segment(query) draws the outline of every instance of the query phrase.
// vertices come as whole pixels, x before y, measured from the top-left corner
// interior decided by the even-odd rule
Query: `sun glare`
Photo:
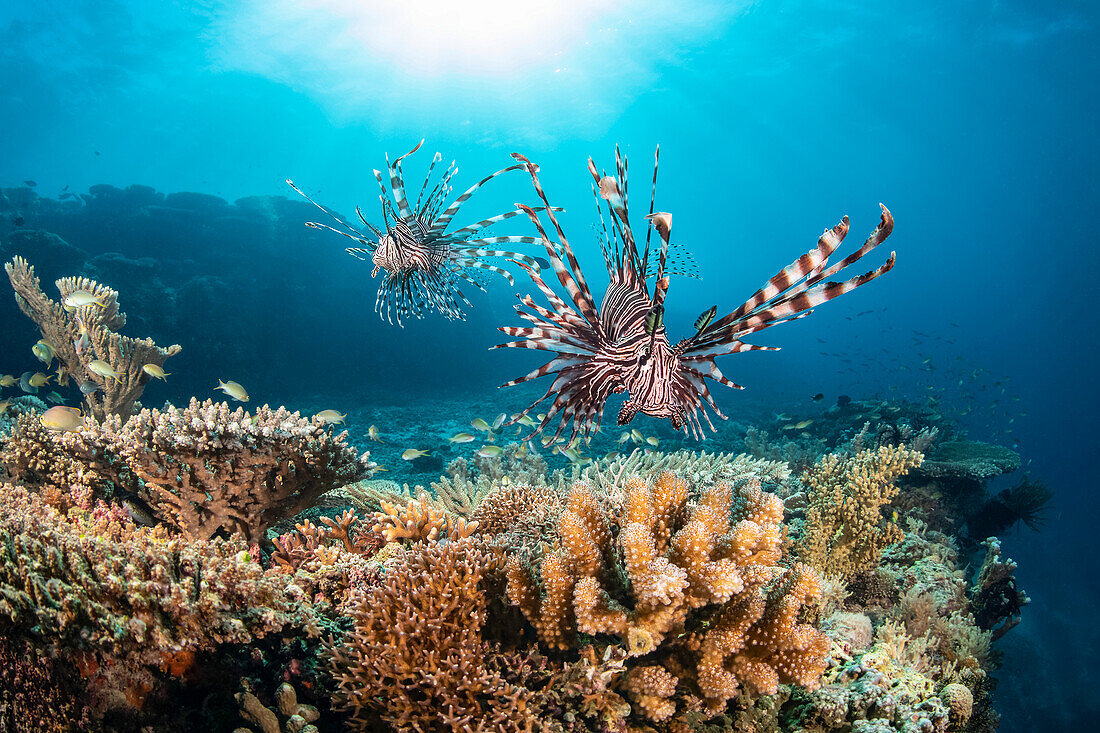
[[[301,6],[309,12],[325,12],[345,29],[345,41],[353,42],[364,56],[392,64],[406,73],[442,74],[450,73],[513,74],[533,66],[554,64],[557,55],[585,39],[596,19],[611,4],[600,0],[544,0],[537,2],[518,0],[395,0],[368,2],[357,0],[310,0]]]

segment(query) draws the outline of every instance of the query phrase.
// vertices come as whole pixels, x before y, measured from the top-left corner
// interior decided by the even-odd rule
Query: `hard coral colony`
[[[841,282],[825,282],[882,243],[893,230],[893,218],[884,205],[880,224],[858,250],[829,268],[828,259],[848,234],[848,216],[821,236],[818,246],[779,272],[737,309],[715,320],[716,308],[699,316],[694,334],[672,346],[662,320],[669,283],[667,266],[672,215],[654,211],[657,174],[656,155],[645,248],[640,253],[628,215],[626,160],[616,151],[616,176],[600,175],[591,159],[588,165],[597,198],[605,200],[611,217],[610,232],[601,210],[602,250],[611,282],[598,309],[575,255],[538,180],[539,167],[517,154],[513,156],[525,165],[560,241],[552,243],[535,210],[522,207],[538,230],[556,276],[569,295],[571,305],[552,292],[535,268],[525,268],[551,307],[539,306],[529,295],[521,297],[517,312],[531,327],[501,327],[503,333],[521,338],[500,346],[552,351],[557,355],[537,370],[504,385],[510,386],[543,376],[555,376],[545,395],[521,413],[525,415],[549,397],[555,397],[534,434],[540,433],[560,414],[555,440],[569,426],[571,442],[599,427],[606,401],[613,394],[627,392],[628,398],[618,413],[618,425],[629,424],[638,412],[671,421],[673,427],[703,438],[699,412],[714,431],[703,402],[724,419],[705,382],[706,378],[740,389],[719,370],[714,359],[723,355],[770,348],[746,344],[740,338],[808,314],[813,307],[855,289],[892,269],[895,259],[894,253],[877,269]],[[652,292],[647,282],[651,275],[649,226],[655,228],[661,240]]]

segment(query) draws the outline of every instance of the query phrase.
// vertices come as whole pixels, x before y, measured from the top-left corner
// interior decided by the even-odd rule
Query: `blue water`
[[[585,159],[610,168],[616,142],[630,156],[635,202],[645,195],[655,145],[662,145],[657,207],[673,213],[675,237],[698,261],[703,280],[673,279],[666,322],[676,338],[710,304],[732,309],[846,213],[857,242],[877,224],[879,201],[892,208],[897,228],[885,246],[899,253],[894,272],[806,318],[755,339],[784,350],[730,357],[719,364],[746,391],[712,390],[733,420],[807,406],[812,393],[941,399],[975,437],[1018,447],[1031,473],[1057,492],[1050,520],[1041,535],[1025,530],[1004,540],[1033,603],[1000,647],[1006,652],[997,697],[1005,731],[1025,731],[1040,723],[1083,731],[1100,710],[1089,681],[1098,644],[1095,526],[1096,340],[1095,280],[1100,60],[1100,8],[1089,2],[794,2],[566,3],[518,14],[499,2],[468,3],[458,15],[433,20],[428,3],[354,12],[352,1],[154,3],[73,0],[0,6],[0,187],[33,180],[38,196],[141,183],[162,192],[195,191],[222,197],[291,196],[286,177],[341,213],[377,212],[372,169],[427,138],[405,169],[417,186],[434,150],[459,161],[459,187],[508,164],[514,150],[534,160],[596,291],[604,275],[593,232],[594,211]],[[260,233],[244,218],[232,238],[211,242],[201,222],[118,217],[120,204],[43,225],[92,254],[110,251],[156,260],[118,287],[125,310],[130,287],[155,314],[144,331],[132,321],[127,332],[185,346],[169,384],[150,387],[146,402],[208,395],[217,378],[247,382],[254,401],[347,411],[404,446],[435,413],[519,411],[532,393],[494,389],[541,363],[529,353],[488,352],[512,316],[515,288],[491,279],[465,324],[431,317],[398,330],[377,319],[369,265],[349,259],[337,235],[300,228]],[[463,213],[463,224],[534,198],[528,179],[516,172],[487,186]],[[177,290],[197,275],[232,282],[231,302],[180,299]],[[30,322],[11,317],[2,324],[4,349],[23,349]],[[316,216],[296,202],[287,219]]]

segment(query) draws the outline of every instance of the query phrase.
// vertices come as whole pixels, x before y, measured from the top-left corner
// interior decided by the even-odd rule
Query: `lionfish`
[[[428,188],[435,167],[443,158],[436,152],[413,207],[408,205],[401,163],[424,144],[422,139],[414,148],[391,163],[386,155],[389,190],[383,180],[382,171],[373,170],[379,186],[384,228],[379,228],[369,223],[357,205],[356,214],[374,238],[360,231],[307,195],[290,180],[285,181],[297,192],[331,217],[341,228],[310,221],[305,226],[333,231],[355,241],[358,245],[345,248],[348,254],[373,264],[372,278],[384,271],[375,304],[375,311],[392,325],[394,313],[400,327],[408,317],[422,318],[425,312],[434,309],[450,320],[465,320],[464,306],[473,307],[460,288],[460,280],[485,290],[467,269],[481,269],[500,275],[513,285],[513,277],[508,271],[488,262],[483,258],[505,258],[535,270],[548,266],[545,261],[512,251],[484,248],[488,245],[508,243],[536,244],[538,239],[528,236],[478,236],[483,229],[525,212],[519,209],[491,217],[448,233],[447,229],[460,209],[482,185],[502,174],[524,168],[523,164],[512,165],[483,178],[444,208],[453,189],[451,182],[458,169],[453,161],[432,188]]]
[[[535,285],[544,295],[550,307],[539,306],[530,295],[521,296],[516,311],[531,327],[500,327],[500,331],[519,339],[496,346],[545,350],[555,354],[551,360],[529,374],[506,383],[507,387],[551,374],[555,377],[544,395],[516,417],[517,421],[553,395],[553,402],[530,437],[541,434],[556,416],[561,419],[552,439],[556,441],[570,425],[569,445],[599,427],[606,401],[613,394],[627,392],[627,397],[618,414],[618,425],[628,424],[639,412],[660,419],[668,418],[674,428],[704,439],[700,413],[711,431],[716,431],[705,406],[724,419],[707,386],[707,378],[738,390],[743,388],[723,375],[714,361],[720,356],[754,350],[778,350],[742,342],[743,337],[810,314],[811,308],[850,291],[888,272],[895,263],[895,252],[878,269],[838,282],[827,280],[880,245],[893,230],[893,218],[884,205],[878,226],[859,249],[830,267],[828,260],[849,232],[848,216],[821,236],[816,247],[779,272],[739,307],[719,318],[714,305],[695,320],[693,334],[673,345],[662,322],[669,285],[669,246],[671,214],[654,211],[659,147],[655,160],[645,245],[641,252],[629,221],[627,195],[627,163],[616,147],[616,176],[600,175],[591,159],[587,161],[602,228],[601,247],[611,282],[598,309],[572,249],[546,197],[538,177],[539,167],[518,153],[512,156],[526,167],[559,241],[552,242],[536,210],[519,205],[536,227],[554,272],[572,304],[557,296],[534,267],[524,266]],[[655,230],[661,239],[655,273],[651,271],[650,234]],[[605,220],[601,200],[606,204],[611,226]]]

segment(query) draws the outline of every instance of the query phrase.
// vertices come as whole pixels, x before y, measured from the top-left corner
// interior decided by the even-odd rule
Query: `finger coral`
[[[566,650],[576,644],[577,633],[615,636],[634,657],[651,654],[667,659],[701,690],[710,710],[717,710],[743,686],[754,694],[774,693],[780,681],[813,686],[823,670],[829,646],[827,637],[798,619],[803,604],[820,594],[820,580],[813,570],[801,564],[788,569],[778,565],[782,556],[782,501],[760,490],[758,482],[747,480],[735,489],[725,482],[694,492],[688,482],[667,471],[649,482],[636,478],[628,484],[621,508],[602,506],[586,483],[579,483],[571,490],[557,526],[558,546],[545,553],[536,569],[513,557],[508,566],[508,596],[519,607],[547,646]],[[671,714],[668,689],[672,675],[633,672],[627,687],[639,705],[660,720]],[[705,620],[707,628],[691,631]]]
[[[866,449],[852,455],[828,454],[803,475],[808,495],[805,527],[796,544],[798,558],[824,573],[849,578],[862,571],[873,570],[886,547],[901,540],[904,534],[895,522],[882,517],[882,509],[899,493],[895,481],[923,461],[923,454],[902,446],[882,446],[877,449]]]
[[[370,470],[369,455],[358,456],[346,440],[346,432],[336,436],[318,419],[308,419],[282,408],[261,407],[251,414],[241,408],[231,409],[226,403],[200,402],[193,398],[186,408],[167,406],[162,410],[144,409],[124,423],[117,417],[108,417],[100,427],[97,440],[108,447],[143,483],[141,495],[158,516],[192,539],[207,539],[221,532],[238,532],[249,542],[264,542],[267,528],[279,520],[299,513],[326,491],[364,477]]]
[[[62,302],[50,300],[40,288],[39,279],[25,259],[18,256],[4,266],[15,292],[16,301],[21,311],[35,322],[53,355],[59,362],[58,383],[64,385],[70,378],[79,383],[92,379],[101,389],[84,397],[89,411],[99,420],[110,414],[128,418],[150,377],[141,369],[149,363],[161,368],[166,360],[181,350],[179,344],[161,349],[150,339],[136,339],[120,335],[117,331],[125,325],[127,316],[119,310],[117,291],[83,277],[66,277],[56,281]],[[96,361],[103,362],[114,370],[114,376],[106,376],[100,371],[92,372],[88,366]],[[80,305],[65,305],[66,301],[81,293],[85,296]]]

